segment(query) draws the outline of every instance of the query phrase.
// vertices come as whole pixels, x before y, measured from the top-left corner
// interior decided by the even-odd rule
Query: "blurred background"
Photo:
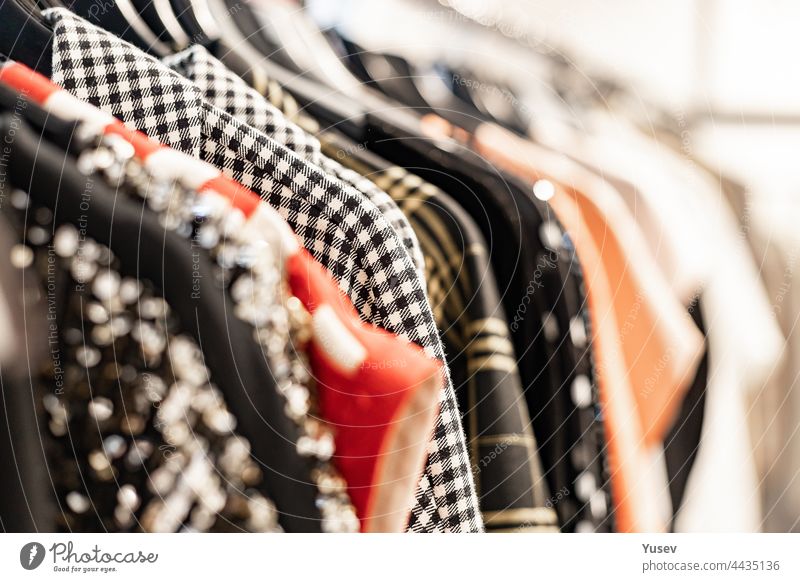
[[[312,0],[306,3],[319,24],[338,27],[366,48],[403,54],[417,62],[444,56],[456,64],[466,62],[485,70],[481,74],[510,82],[521,90],[544,86],[541,72],[548,69],[547,58],[538,63],[530,58],[531,50],[562,60],[569,73],[596,83],[600,91],[607,91],[609,82],[627,93],[626,108],[635,105],[661,123],[665,115],[677,128],[684,150],[744,184],[753,195],[752,217],[759,229],[765,220],[786,243],[798,229],[793,228],[800,200],[796,195],[800,187],[800,176],[793,159],[800,146],[800,71],[795,62],[800,46],[796,29],[800,16],[800,4],[787,0],[726,2],[721,0],[574,0],[567,2],[552,0],[381,0]],[[526,105],[536,110],[534,98]]]
[[[381,0],[310,0],[305,6],[320,27],[334,28],[367,50],[400,55],[415,63],[420,85],[443,63],[471,71],[474,78],[511,89],[498,98],[497,108],[513,108],[532,134],[556,145],[565,125],[581,134],[593,134],[593,111],[600,109],[634,122],[642,133],[677,152],[688,173],[709,175],[717,182],[718,198],[731,206],[738,218],[738,237],[747,243],[774,321],[767,321],[762,309],[758,324],[780,326],[784,348],[753,385],[745,400],[745,412],[750,428],[752,450],[743,453],[757,468],[759,493],[750,496],[759,516],[758,530],[783,531],[800,529],[800,394],[800,344],[796,333],[800,302],[794,275],[800,242],[800,175],[795,157],[800,148],[800,70],[795,61],[800,51],[800,37],[797,33],[800,4],[786,0],[725,2],[721,0],[570,0]],[[723,398],[734,401],[745,371],[726,381],[730,390]],[[727,526],[722,519],[707,529],[742,529],[741,523]],[[757,350],[762,338],[753,326],[751,347],[745,350]],[[713,446],[746,446],[716,441]],[[742,295],[743,312],[751,303]],[[710,225],[707,240],[717,235]],[[730,415],[728,423],[745,422]],[[728,317],[744,317],[745,313],[728,313]]]

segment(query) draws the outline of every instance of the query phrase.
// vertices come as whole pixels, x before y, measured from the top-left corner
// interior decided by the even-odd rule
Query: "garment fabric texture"
[[[404,438],[429,434],[433,427],[441,379],[436,361],[427,359],[420,348],[376,327],[364,324],[325,269],[293,245],[286,253],[292,256],[283,268],[291,281],[291,289],[314,314],[309,349],[321,414],[334,428],[335,436],[307,425],[306,434],[323,445],[313,450],[326,450],[326,440],[335,440],[337,463],[361,512],[365,531],[402,531],[406,526],[416,487],[426,458],[426,441],[422,439],[393,447],[394,435]],[[120,166],[126,168],[125,175],[139,184],[143,175],[137,164],[144,163],[150,176],[145,194],[149,206],[166,213],[164,222],[207,249],[215,256],[236,302],[236,314],[258,328],[257,339],[276,362],[271,367],[285,396],[292,404],[292,419],[306,425],[300,402],[308,392],[301,387],[308,382],[307,365],[283,365],[283,358],[298,355],[280,322],[287,319],[275,315],[284,307],[274,300],[281,295],[267,261],[246,267],[252,243],[257,246],[265,233],[239,226],[222,239],[217,235],[230,228],[229,203],[212,190],[196,186],[195,176],[218,172],[203,162],[161,146],[153,153],[151,139],[148,148],[135,138],[145,137],[97,109],[89,106],[19,63],[0,68],[0,79],[37,95],[40,103],[68,116],[78,114],[84,121],[78,133],[94,143],[109,120],[117,130],[102,140],[97,153],[81,153],[81,167],[87,168],[110,155],[119,161],[102,174],[118,187]],[[323,531],[352,531],[355,517],[334,488],[329,486],[319,503],[323,510]],[[66,149],[73,149],[75,128],[29,103],[24,110],[47,136]],[[326,337],[345,328],[354,336],[347,351],[328,351]],[[324,457],[316,456],[322,464],[311,471],[311,475],[325,475],[332,483],[340,483]],[[371,473],[370,464],[380,456],[384,470],[395,473]],[[304,317],[293,306],[291,320],[302,326]],[[414,411],[400,417],[397,406],[403,401]],[[130,140],[141,159],[134,160],[123,140]],[[263,259],[282,245],[279,239],[263,252]],[[242,257],[232,262],[242,264],[232,277],[230,261],[234,254]],[[289,230],[279,218],[267,228]],[[386,366],[386,353],[404,366]],[[374,490],[380,502],[366,504],[365,499]],[[360,361],[361,365],[342,374],[341,365],[355,365]],[[242,291],[254,285],[260,290],[257,296]],[[9,96],[15,108],[21,96]],[[387,426],[398,427],[391,433],[382,429]],[[323,322],[316,315],[328,310]],[[203,217],[197,227],[195,211]],[[0,97],[6,98],[4,87],[0,85]],[[178,184],[171,177],[176,166]],[[381,488],[371,488],[374,481],[381,482]],[[285,349],[276,352],[275,341]],[[246,192],[251,201],[257,195]]]
[[[502,172],[465,146],[446,144],[449,154],[437,148],[434,141],[403,139],[404,150],[386,147],[379,150],[382,154],[410,167],[454,197],[480,226],[487,243],[506,309],[543,463],[563,531],[610,531],[615,527],[610,491],[602,412],[600,408],[593,349],[587,338],[591,336],[588,301],[581,267],[572,242],[546,204],[533,196],[530,185]]]
[[[730,203],[739,213],[739,231],[747,233],[753,256],[759,267],[769,297],[773,299],[772,310],[786,340],[783,359],[753,396],[749,414],[750,432],[755,449],[754,458],[761,485],[763,516],[763,530],[767,532],[800,532],[800,476],[796,469],[796,459],[800,458],[800,433],[797,429],[796,411],[800,409],[800,332],[797,323],[797,315],[800,311],[800,287],[797,283],[796,265],[800,248],[800,234],[797,230],[795,212],[789,212],[783,204],[772,204],[773,200],[761,201],[750,193],[741,192],[737,197],[744,200],[739,204]]]
[[[514,313],[507,326],[516,340],[527,398],[545,467],[545,473],[552,492],[547,504],[556,507],[563,531],[610,531],[615,527],[610,497],[608,468],[598,389],[591,347],[587,339],[591,325],[582,271],[573,245],[543,203],[538,205],[515,180],[496,175],[467,151],[451,157],[430,142],[405,138],[402,144],[413,144],[412,151],[422,153],[418,158],[397,148],[386,149],[383,153],[409,165],[453,191],[476,216],[475,221],[486,220],[486,211],[497,212],[488,223],[483,222],[485,241],[494,240],[498,250],[515,245],[526,250],[514,258],[503,252],[491,253],[492,245],[486,247],[499,274],[498,285],[502,290],[506,313]],[[409,184],[422,190],[433,188],[432,184],[400,167],[386,167],[387,162],[361,147],[343,149],[351,154],[342,158],[343,164],[369,176],[389,191],[388,184]],[[338,152],[332,143],[326,134],[322,151]],[[515,295],[514,285],[526,285],[524,295]],[[511,525],[515,519],[507,514],[501,517]],[[528,249],[533,249],[531,258],[521,258]],[[512,235],[516,228],[522,231],[519,239]],[[492,224],[504,224],[503,228],[493,228]],[[510,284],[507,277],[518,278]],[[285,93],[278,102],[286,102]],[[531,348],[531,336],[537,344]]]
[[[395,166],[392,172],[373,174],[378,185],[322,155],[320,142],[289,121],[259,94],[200,47],[194,47],[162,61],[200,87],[206,100],[246,123],[264,132],[369,196],[388,217],[395,213],[401,216],[392,222],[396,229],[407,229],[417,239],[397,205],[383,190],[402,204],[420,235],[426,235],[426,277],[429,293],[435,288],[437,297],[429,297],[449,355],[448,363],[454,378],[470,445],[473,472],[479,477],[478,485],[484,517],[490,512],[494,522],[501,522],[504,530],[552,529],[557,524],[554,510],[545,506],[548,498],[519,376],[505,316],[494,283],[494,276],[486,261],[485,245],[477,228],[449,197],[431,186],[420,188],[421,180]],[[503,457],[485,468],[479,462],[498,447],[502,447]],[[427,204],[414,193],[434,196]],[[440,244],[448,249],[443,255]]]
[[[437,186],[454,198],[479,226],[485,239],[511,330],[519,367],[544,469],[563,531],[610,531],[615,527],[610,496],[604,433],[592,358],[592,348],[588,341],[586,294],[574,248],[546,204],[533,198],[529,186],[498,171],[484,159],[456,143],[439,144],[439,137],[399,136],[390,125],[383,125],[381,134],[371,137],[366,144],[374,152]],[[563,289],[571,289],[576,300],[571,302]]]
[[[124,122],[179,150],[213,163],[227,174],[258,193],[285,217],[310,251],[332,273],[364,319],[421,345],[430,355],[442,359],[444,355],[422,283],[402,241],[377,208],[362,196],[260,133],[202,100],[198,88],[137,49],[65,10],[53,9],[45,14],[54,25],[53,80],[77,96],[121,118]],[[442,396],[440,414],[429,450],[429,458],[412,513],[411,529],[415,531],[481,531],[482,525],[455,397],[448,377]]]
[[[634,221],[624,204],[607,184],[579,166],[521,140],[499,128],[484,126],[476,131],[474,143],[478,150],[505,167],[529,179],[534,189],[549,181],[551,191],[548,203],[565,224],[576,244],[579,255],[592,256],[589,250],[582,247],[593,243],[602,262],[597,268],[602,269],[613,292],[613,300],[601,288],[601,278],[597,279],[597,295],[594,299],[595,279],[588,278],[589,295],[595,308],[615,310],[616,339],[611,332],[598,334],[598,341],[607,343],[599,353],[614,357],[611,350],[620,350],[628,383],[612,374],[610,365],[604,382],[606,406],[620,407],[619,391],[613,402],[610,390],[625,385],[636,405],[631,409],[639,418],[639,423],[614,409],[608,417],[613,464],[618,468],[615,501],[620,517],[620,527],[626,531],[659,531],[667,529],[671,514],[661,444],[681,405],[685,391],[691,383],[703,348],[702,338],[649,255]],[[642,434],[648,449],[641,449],[634,432]],[[653,473],[650,479],[637,478],[645,472]],[[623,491],[641,491],[627,496]],[[588,227],[587,236],[581,231]]]
[[[553,268],[563,281],[557,286],[552,286],[558,296],[553,302],[562,306],[571,301],[569,309],[557,309],[560,315],[542,319],[548,322],[546,337],[553,343],[549,353],[569,354],[561,368],[566,376],[565,384],[576,378],[580,386],[590,385],[595,406],[576,407],[568,422],[577,422],[566,431],[562,422],[541,432],[551,441],[552,430],[572,434],[563,441],[561,451],[550,458],[562,465],[576,465],[594,467],[591,477],[583,475],[581,488],[564,484],[574,482],[575,478],[560,479],[557,493],[549,501],[562,509],[568,529],[578,526],[583,530],[611,527],[611,521],[604,516],[593,520],[589,499],[593,496],[595,512],[599,506],[609,507],[605,461],[603,451],[602,427],[599,418],[597,386],[594,382],[589,345],[584,341],[576,347],[569,330],[576,330],[585,325],[588,317],[579,264],[573,250],[567,246],[558,252]],[[367,168],[363,166],[365,157],[370,157],[370,152],[360,145],[338,146],[339,139],[329,140],[327,135],[322,149],[347,166],[367,175],[381,184],[400,184],[407,180],[420,179],[396,166],[388,170],[377,165]],[[310,131],[318,131],[319,127],[313,119],[305,115],[293,97],[269,78],[259,85],[265,89],[265,97],[286,116]],[[546,408],[537,413],[536,418],[541,421],[551,415],[554,401],[563,401],[566,395],[565,413],[574,405],[566,391],[557,385],[537,397],[537,402],[546,403]],[[238,109],[243,115],[250,116],[263,105],[254,104],[250,91],[246,107],[241,96],[235,100],[241,103]],[[569,502],[575,490],[590,494],[574,506]],[[605,502],[598,502],[598,495],[591,495],[592,488],[585,485],[590,481],[604,496]],[[548,257],[540,254],[537,258],[537,269],[550,263]],[[559,328],[570,337],[558,333],[558,322],[562,313],[569,324]],[[535,232],[551,233],[552,229],[546,226],[538,230],[535,223],[531,227]],[[550,522],[546,512],[537,515],[545,523]],[[584,514],[588,519],[571,519],[578,513]],[[576,339],[585,338],[585,334],[575,334]],[[565,491],[570,491],[566,500],[562,503]],[[531,519],[523,519],[523,523],[531,524]],[[576,469],[575,475],[582,474],[582,469]],[[512,519],[506,525],[514,526]],[[404,177],[400,177],[399,172],[404,172]],[[565,292],[557,293],[562,287]],[[456,362],[450,361],[451,368]]]
[[[709,380],[708,352],[706,352],[698,367],[694,382],[687,391],[679,414],[672,428],[664,440],[664,457],[666,464],[672,507],[673,522],[670,528],[674,530],[674,520],[682,506],[687,484],[696,460],[700,445],[705,408],[706,393]],[[699,329],[705,334],[702,313],[702,303],[699,297],[689,306],[689,311]]]
[[[202,291],[193,299],[193,263],[190,249],[176,236],[166,232],[155,218],[126,200],[116,200],[113,191],[100,181],[85,177],[70,160],[65,162],[64,153],[39,140],[35,133],[16,122],[12,181],[28,184],[31,199],[50,208],[63,204],[53,216],[56,224],[77,224],[79,220],[85,220],[87,236],[109,246],[120,260],[121,274],[149,279],[161,290],[181,320],[194,322],[185,327],[207,350],[204,362],[224,393],[241,434],[250,440],[254,455],[276,469],[268,487],[272,497],[289,509],[281,521],[289,531],[319,531],[319,511],[314,502],[314,490],[307,481],[308,467],[293,448],[298,435],[292,423],[284,416],[277,393],[270,384],[272,376],[260,351],[252,345],[251,332],[244,323],[226,317],[233,307],[224,296],[216,291],[212,276],[200,277]],[[278,438],[268,440],[257,438],[266,417]],[[87,191],[87,182],[91,183],[92,203],[82,209],[78,199]],[[199,267],[202,273],[211,273],[211,268],[201,255]],[[162,256],[164,261],[139,261],[140,255],[145,256]],[[241,370],[238,377],[224,372],[232,369]],[[242,347],[234,352],[229,349],[229,342]],[[139,238],[141,245],[131,245],[128,241]]]
[[[401,238],[417,269],[422,272],[424,263],[417,238],[408,221],[392,199],[370,180],[347,168],[322,153],[320,141],[288,119],[253,88],[210,54],[203,46],[197,45],[163,59],[163,63],[196,85],[205,101],[260,131],[272,139],[294,152],[300,157],[352,187],[365,196],[377,207]]]
[[[604,123],[595,122],[605,138],[603,148],[634,165],[629,171],[633,180],[649,174],[657,176],[646,183],[670,188],[662,198],[671,202],[673,206],[669,232],[674,232],[673,224],[683,221],[681,234],[693,252],[703,255],[697,270],[687,261],[688,272],[680,277],[691,281],[687,274],[700,272],[701,289],[695,294],[700,297],[703,322],[707,329],[708,375],[699,447],[674,524],[675,532],[737,532],[760,531],[769,508],[761,508],[763,476],[758,474],[759,451],[753,452],[753,446],[763,434],[752,434],[747,415],[753,411],[752,397],[763,393],[780,372],[785,354],[783,334],[774,316],[775,310],[762,284],[762,256],[755,260],[742,232],[756,234],[755,207],[745,228],[740,226],[717,176],[710,174],[698,164],[686,164],[684,159],[662,143],[645,137],[632,126],[603,116]],[[704,236],[713,231],[714,237]]]
[[[509,532],[558,531],[558,521],[542,469],[529,411],[523,392],[510,332],[483,237],[474,221],[444,192],[401,168],[395,167],[373,174],[376,183],[396,200],[416,230],[426,259],[426,279],[435,316],[449,355],[449,363],[464,420],[482,513],[487,530]]]
[[[614,292],[614,304],[624,357],[646,441],[651,447],[660,445],[679,409],[685,392],[693,381],[697,365],[704,351],[703,337],[674,293],[650,252],[631,212],[610,184],[581,166],[522,139],[501,128],[486,124],[476,130],[473,143],[480,152],[501,165],[528,179],[536,190],[540,180],[548,182],[555,193],[547,202],[564,221],[561,203],[566,195],[574,197],[599,248]]]
[[[645,532],[666,529],[667,514],[656,505],[662,485],[655,477],[650,469],[647,452],[644,445],[644,432],[638,420],[633,388],[624,361],[618,322],[613,310],[613,286],[604,267],[600,247],[596,244],[575,200],[564,194],[559,205],[560,213],[579,253],[586,277],[591,286],[588,296],[592,315],[592,339],[598,364],[598,379],[601,391],[601,400],[606,429],[613,498],[618,528],[624,532]],[[666,480],[662,488],[666,491]]]
[[[17,348],[4,349],[0,354],[0,395],[2,406],[0,417],[0,472],[4,477],[0,482],[0,518],[5,532],[55,532],[56,504],[49,485],[47,459],[37,427],[37,411],[31,401],[31,380],[39,371],[38,364],[50,348],[47,335],[46,300],[40,289],[35,264],[23,267],[4,260],[0,266],[0,289],[2,293],[3,308],[9,315],[7,332],[16,332],[11,337],[25,337],[25,342]],[[10,198],[10,183],[5,179],[0,187],[0,195],[9,202],[0,207],[0,255],[10,258],[18,241],[15,231],[15,211]]]

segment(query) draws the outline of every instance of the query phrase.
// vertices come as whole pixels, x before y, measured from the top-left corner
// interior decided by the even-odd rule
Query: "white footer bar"
[[[390,580],[460,582],[464,581],[497,582],[572,580],[701,580],[800,581],[800,535],[786,534],[602,535],[515,534],[471,535],[362,535],[160,534],[95,534],[53,535],[0,534],[0,581],[88,579],[118,581],[220,580],[226,582],[258,580],[380,581]]]

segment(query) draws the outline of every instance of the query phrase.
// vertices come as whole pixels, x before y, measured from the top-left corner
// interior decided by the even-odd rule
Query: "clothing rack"
[[[342,27],[321,26],[301,3],[286,1],[171,0],[158,4],[9,0],[0,6],[0,22],[31,21],[12,43],[0,27],[0,144],[0,202],[0,321],[15,339],[0,350],[4,414],[0,458],[0,523],[16,531],[99,532],[582,532],[755,531],[763,527],[764,460],[748,434],[747,395],[759,390],[781,393],[771,371],[780,365],[785,338],[772,313],[757,259],[759,241],[742,235],[741,190],[673,150],[667,141],[637,129],[639,119],[618,82],[595,83],[564,73],[572,61],[541,50],[528,53],[548,74],[522,88],[493,71],[490,59],[453,60],[440,40],[419,38],[433,56],[428,61],[365,43]],[[681,119],[686,128],[717,116],[694,111]],[[465,21],[454,16],[444,24],[457,30]],[[20,510],[33,498],[36,511]]]

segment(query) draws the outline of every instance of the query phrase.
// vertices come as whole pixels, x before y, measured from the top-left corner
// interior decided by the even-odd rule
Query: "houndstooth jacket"
[[[401,238],[373,201],[263,134],[205,101],[196,86],[129,44],[64,9],[51,9],[44,13],[54,28],[52,80],[78,97],[122,119],[127,124],[176,149],[194,155],[219,167],[223,172],[257,193],[284,216],[315,258],[330,270],[364,319],[421,345],[431,357],[445,358],[421,278]],[[429,456],[412,511],[410,530],[422,532],[437,531],[473,532],[483,530],[462,428],[449,372],[446,376],[436,428],[429,446]]]
[[[394,200],[370,180],[354,171],[344,167],[333,159],[323,154],[320,142],[313,136],[289,120],[254,89],[213,56],[202,45],[196,45],[174,55],[164,58],[162,62],[194,83],[201,92],[202,98],[207,102],[260,131],[314,165],[353,188],[373,202],[401,238],[419,272],[424,278],[424,259],[415,232]]]

